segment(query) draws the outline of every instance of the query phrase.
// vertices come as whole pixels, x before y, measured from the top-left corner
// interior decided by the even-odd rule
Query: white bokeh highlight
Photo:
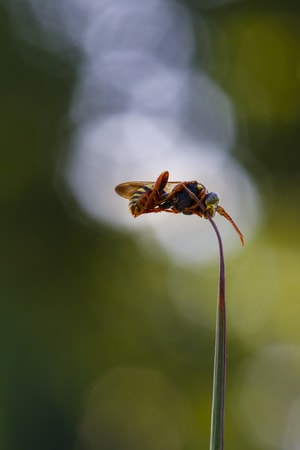
[[[203,72],[193,66],[194,51],[196,45],[193,26],[197,23],[197,44],[201,50],[200,63],[203,67],[213,58],[210,31],[206,21],[199,15],[194,23],[183,5],[172,0],[52,0],[28,0],[21,3],[13,0],[10,5],[20,33],[34,45],[42,45],[69,57],[76,66],[78,76],[69,114],[74,130],[70,145],[59,169],[73,195],[86,214],[116,227],[130,230],[147,248],[147,238],[156,240],[177,263],[204,262],[216,256],[218,247],[212,240],[212,230],[209,222],[195,217],[166,214],[145,215],[136,220],[129,215],[125,200],[117,197],[114,191],[115,185],[129,180],[154,181],[163,170],[170,171],[170,179],[183,181],[198,180],[210,190],[219,193],[222,205],[235,220],[248,239],[254,231],[260,214],[258,197],[252,182],[245,170],[232,157],[229,152],[235,145],[234,108],[225,93]],[[220,217],[216,219],[228,248],[240,246],[238,237],[230,224]],[[26,25],[30,14],[38,25],[42,39],[38,41],[30,26],[22,26],[22,17],[26,14]]]

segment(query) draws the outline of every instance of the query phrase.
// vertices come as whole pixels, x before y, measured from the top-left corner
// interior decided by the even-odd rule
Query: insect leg
[[[144,213],[142,214],[151,213],[165,212],[169,213],[178,214],[181,212],[174,210],[170,209],[166,209],[160,206],[155,207],[157,208],[148,209],[142,212]]]
[[[216,209],[217,212],[228,220],[232,225],[238,234],[240,238],[242,244],[244,247],[244,236],[236,224],[231,217],[222,207],[218,205]]]
[[[183,188],[187,191],[190,196],[196,203],[200,208],[200,209],[204,216],[206,216],[206,210],[205,206],[200,200],[188,187],[183,184],[182,183]]]
[[[158,201],[159,197],[162,192],[168,181],[169,176],[169,172],[165,171],[160,174],[156,181],[151,193],[149,195],[145,204],[143,208],[143,213],[148,212],[149,204],[150,206],[154,199],[157,201],[153,203],[155,203]]]

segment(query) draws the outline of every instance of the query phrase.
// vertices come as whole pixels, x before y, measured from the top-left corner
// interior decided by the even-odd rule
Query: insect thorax
[[[170,200],[166,202],[166,206],[174,209],[179,212],[183,212],[185,214],[192,214],[189,212],[184,212],[195,205],[195,201],[186,189],[183,186],[182,189],[178,190]],[[207,191],[205,187],[201,184],[196,181],[192,182],[183,183],[189,191],[193,193],[196,197],[202,200],[205,195]],[[174,190],[177,188],[175,186]]]

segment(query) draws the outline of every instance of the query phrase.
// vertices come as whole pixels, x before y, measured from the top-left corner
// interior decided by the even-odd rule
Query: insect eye
[[[218,194],[214,192],[209,192],[206,196],[204,201],[206,205],[213,205],[218,204],[220,199]]]
[[[212,218],[214,216],[217,209],[218,204],[220,199],[218,194],[214,192],[211,192],[207,194],[204,200],[204,202],[206,206],[206,210]]]

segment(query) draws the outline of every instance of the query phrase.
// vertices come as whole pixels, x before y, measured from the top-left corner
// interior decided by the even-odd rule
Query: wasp
[[[164,211],[167,209],[162,206],[164,199],[168,198],[168,193],[177,182],[168,182],[169,177],[169,173],[166,171],[159,175],[159,176],[155,182],[137,181],[127,182],[117,185],[115,189],[116,193],[125,198],[129,199],[129,210],[134,217],[137,217],[142,214],[147,213]]]
[[[134,181],[122,183],[116,186],[115,190],[117,194],[125,198],[129,199],[129,209],[134,218],[142,214],[156,212],[182,213],[186,215],[195,214],[206,219],[214,217],[216,213],[226,218],[233,226],[240,238],[242,245],[244,245],[244,236],[236,224],[227,212],[219,204],[220,199],[217,193],[208,191],[205,186],[197,181],[189,181],[185,182],[175,181],[169,181],[169,171],[164,171],[159,176],[155,182],[141,181]]]

